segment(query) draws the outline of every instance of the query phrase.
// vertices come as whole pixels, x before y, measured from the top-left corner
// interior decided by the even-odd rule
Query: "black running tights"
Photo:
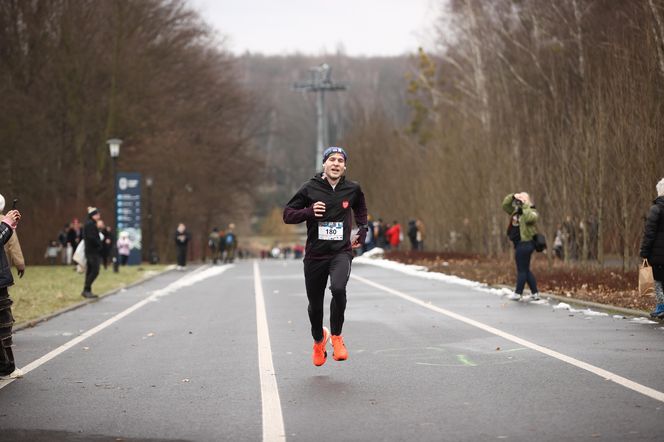
[[[341,335],[346,305],[346,287],[350,274],[352,257],[351,253],[340,253],[331,258],[323,260],[304,260],[305,284],[309,303],[308,308],[312,336],[315,341],[320,341],[323,337],[323,322],[324,310],[323,310],[325,290],[328,278],[330,276],[330,288],[332,295],[332,299],[330,303],[330,323],[332,335]]]

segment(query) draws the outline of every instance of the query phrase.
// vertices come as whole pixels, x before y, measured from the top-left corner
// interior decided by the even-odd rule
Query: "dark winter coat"
[[[13,233],[13,229],[5,223],[0,223],[0,288],[4,288],[13,285],[14,282],[10,265],[4,250],[4,246],[9,240]]]
[[[191,238],[189,233],[186,229],[184,232],[180,232],[176,230],[174,238],[175,240],[176,246],[179,248],[186,249],[187,245]]]
[[[645,222],[644,234],[641,242],[640,255],[643,258],[648,259],[648,261],[653,267],[655,279],[659,281],[664,281],[664,196],[660,196],[655,199]]]
[[[83,238],[85,242],[85,256],[101,256],[103,245],[97,225],[97,222],[91,219],[89,219],[86,223],[83,229]]]
[[[326,259],[342,252],[352,252],[350,237],[352,222],[352,214],[354,216],[356,224],[361,227],[359,232],[361,245],[366,237],[367,227],[367,209],[365,199],[359,183],[347,180],[342,176],[334,189],[327,180],[322,178],[322,172],[312,178],[302,186],[286,205],[283,214],[283,221],[288,224],[296,224],[306,221],[307,229],[307,238],[305,259]],[[321,240],[318,235],[320,222],[343,222],[343,236],[341,240]],[[313,208],[313,204],[319,200],[325,203],[326,209],[323,217],[315,217]]]

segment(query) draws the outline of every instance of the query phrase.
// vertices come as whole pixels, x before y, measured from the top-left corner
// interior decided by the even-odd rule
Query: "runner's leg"
[[[350,275],[352,256],[347,253],[340,253],[331,260],[330,271],[330,287],[332,294],[332,299],[330,303],[330,317],[331,335],[336,336],[341,335],[344,321],[344,315],[347,301],[346,294],[346,287]]]
[[[323,304],[326,284],[327,282],[330,264],[330,260],[305,260],[304,265],[305,283],[308,301],[309,301],[308,312],[311,325],[311,331],[313,339],[317,342],[323,339]]]

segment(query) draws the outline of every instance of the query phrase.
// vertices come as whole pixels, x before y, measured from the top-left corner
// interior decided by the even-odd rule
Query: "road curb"
[[[121,292],[122,290],[131,288],[137,286],[167,273],[174,271],[175,267],[174,266],[161,271],[154,275],[147,276],[128,285],[111,290],[101,295],[96,299],[87,299],[54,312],[45,315],[38,318],[20,323],[13,327],[13,332],[15,332],[34,327],[41,323],[68,312],[75,310],[91,303],[97,302],[102,299],[108,296],[114,295]]]
[[[608,304],[603,304],[590,301],[587,301],[571,297],[561,296],[543,292],[539,294],[544,298],[550,298],[559,301],[579,306],[590,307],[610,313],[620,313],[629,316],[641,316],[650,318],[649,312],[615,306]],[[512,289],[512,286],[502,285],[490,285],[490,287],[497,288],[503,288]]]

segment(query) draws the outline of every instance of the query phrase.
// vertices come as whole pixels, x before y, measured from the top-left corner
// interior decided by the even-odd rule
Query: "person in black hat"
[[[354,249],[363,246],[367,233],[367,209],[364,195],[358,182],[345,179],[347,153],[341,147],[330,147],[323,152],[323,172],[317,174],[302,186],[284,208],[283,219],[286,224],[295,224],[307,221],[307,238],[304,262],[305,285],[309,303],[308,308],[312,336],[314,341],[312,359],[314,365],[320,366],[325,363],[327,356],[326,348],[327,340],[331,338],[334,353],[333,358],[338,361],[344,361],[349,357],[342,335],[342,330],[346,306],[346,286],[350,275]],[[330,321],[331,331],[323,326],[323,307],[326,285],[329,278],[332,297],[330,308]],[[351,235],[353,217],[358,227],[357,235]]]
[[[85,255],[87,264],[86,269],[85,283],[83,291],[81,294],[84,298],[93,299],[99,296],[92,294],[92,285],[99,274],[100,268],[103,245],[97,225],[100,218],[100,214],[97,208],[93,207],[88,207],[88,220],[85,225],[83,231],[83,239],[85,242]]]

